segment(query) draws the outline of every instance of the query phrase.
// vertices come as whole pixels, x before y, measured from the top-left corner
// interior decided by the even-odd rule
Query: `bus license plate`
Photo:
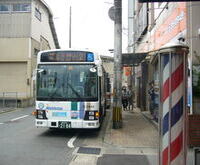
[[[58,122],[58,127],[61,128],[67,129],[71,128],[71,122],[61,121]]]

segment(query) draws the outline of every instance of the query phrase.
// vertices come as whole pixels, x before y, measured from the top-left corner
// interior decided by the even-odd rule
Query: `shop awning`
[[[147,53],[123,53],[122,56],[122,65],[125,66],[138,66],[142,61],[143,60],[144,60],[147,55]]]

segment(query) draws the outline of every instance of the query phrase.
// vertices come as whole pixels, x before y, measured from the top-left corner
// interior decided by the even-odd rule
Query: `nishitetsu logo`
[[[78,113],[76,112],[71,112],[71,119],[77,119],[78,117]]]
[[[43,109],[44,108],[44,104],[43,103],[39,103],[38,106],[39,109]]]

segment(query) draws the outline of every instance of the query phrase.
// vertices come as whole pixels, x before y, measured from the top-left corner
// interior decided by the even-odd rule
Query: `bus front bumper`
[[[71,129],[78,128],[76,129],[80,128],[91,129],[95,129],[100,127],[100,124],[98,120],[90,121],[81,121],[83,120],[79,121],[80,120],[72,121],[64,121],[50,120],[36,119],[35,122],[36,127],[41,127],[56,128],[60,128]]]

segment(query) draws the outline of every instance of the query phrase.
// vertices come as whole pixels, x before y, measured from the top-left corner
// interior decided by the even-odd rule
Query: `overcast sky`
[[[114,23],[108,16],[108,12],[109,8],[113,5],[114,0],[45,0],[50,7],[53,13],[54,17],[54,21],[59,41],[61,48],[69,48],[69,11],[70,5],[72,8],[72,32],[71,34],[72,38],[71,43],[73,48],[87,48],[101,50],[106,50],[114,48]],[[123,27],[127,28],[127,20],[126,22],[127,16],[127,1],[129,0],[123,0],[123,6],[124,10],[123,15]],[[127,44],[127,35],[123,35],[123,52],[125,51]],[[124,31],[123,34],[128,32]]]

